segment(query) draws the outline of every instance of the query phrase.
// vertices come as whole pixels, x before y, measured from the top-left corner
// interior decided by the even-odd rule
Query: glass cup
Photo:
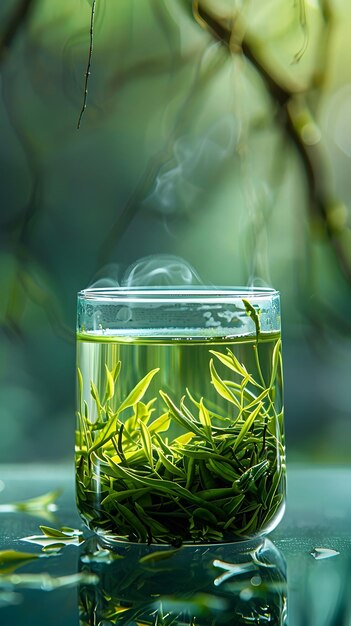
[[[184,544],[206,544],[246,540],[268,533],[277,525],[283,515],[285,503],[285,455],[283,421],[282,373],[279,293],[272,289],[246,288],[184,288],[134,288],[88,289],[78,294],[77,367],[76,493],[78,508],[85,524],[110,545],[117,541],[179,545]]]

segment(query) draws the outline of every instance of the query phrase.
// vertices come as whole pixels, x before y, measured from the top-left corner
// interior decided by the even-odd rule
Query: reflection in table
[[[0,467],[1,490],[0,497],[0,550],[14,550],[40,556],[14,569],[15,577],[0,564],[0,623],[16,625],[109,626],[113,624],[271,624],[282,626],[287,623],[286,610],[288,606],[289,626],[339,626],[351,624],[351,469],[288,467],[288,506],[284,521],[268,538],[255,543],[191,547],[172,550],[166,547],[121,544],[112,553],[97,545],[96,538],[86,533],[83,543],[63,542],[55,552],[43,553],[40,545],[21,541],[26,537],[40,533],[39,524],[58,528],[65,526],[83,529],[75,508],[73,474],[72,467]],[[1,504],[37,496],[59,487],[64,491],[57,501],[58,511],[38,510],[28,513],[8,511]]]

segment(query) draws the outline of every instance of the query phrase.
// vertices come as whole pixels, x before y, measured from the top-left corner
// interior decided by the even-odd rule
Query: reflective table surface
[[[95,536],[85,530],[75,509],[73,468],[64,466],[0,466],[0,624],[31,626],[81,625],[108,626],[112,624],[163,625],[267,624],[297,626],[349,626],[351,622],[351,468],[288,466],[288,503],[285,517],[277,529],[267,538],[253,542],[228,545],[175,548],[119,544],[112,553],[98,545]],[[47,497],[34,499],[49,493]]]

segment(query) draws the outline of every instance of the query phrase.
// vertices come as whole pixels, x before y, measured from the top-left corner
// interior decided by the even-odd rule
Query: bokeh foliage
[[[93,49],[87,103],[79,132],[76,127],[82,104],[90,41],[91,0],[3,0],[0,7],[1,112],[0,117],[1,235],[0,268],[1,373],[0,412],[6,427],[0,441],[0,458],[7,461],[71,458],[73,446],[75,292],[100,275],[115,277],[126,266],[144,255],[177,254],[193,264],[206,281],[223,284],[270,283],[282,291],[289,458],[347,459],[349,435],[348,371],[351,365],[350,349],[351,259],[349,160],[351,153],[351,137],[347,122],[347,104],[350,100],[349,40],[350,8],[346,0],[235,0],[96,0]]]

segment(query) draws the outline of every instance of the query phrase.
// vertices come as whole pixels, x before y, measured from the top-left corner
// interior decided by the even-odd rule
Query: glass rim
[[[221,286],[202,286],[197,285],[193,286],[137,287],[95,287],[87,288],[78,292],[78,300],[101,302],[119,302],[123,301],[136,302],[153,302],[157,301],[161,302],[178,301],[196,301],[204,299],[212,301],[231,300],[237,300],[245,298],[265,299],[280,295],[278,291],[273,288],[267,287],[257,287],[237,286],[233,287]]]

